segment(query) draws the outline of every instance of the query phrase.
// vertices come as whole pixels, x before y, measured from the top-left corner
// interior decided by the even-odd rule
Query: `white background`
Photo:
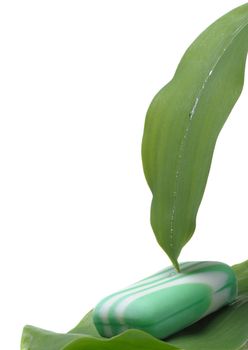
[[[143,175],[140,151],[146,109],[155,93],[170,80],[184,51],[200,32],[224,13],[241,4],[236,0],[210,1],[189,0],[185,1],[134,0],[76,1],[7,1],[1,1],[0,16],[1,49],[0,62],[1,113],[0,122],[0,295],[0,328],[2,349],[18,349],[23,325],[30,324],[60,332],[68,332],[103,296],[171,264],[156,242],[149,223],[149,214],[151,195]],[[247,83],[243,93],[219,138],[205,195],[199,213],[195,235],[182,252],[179,260],[219,260],[232,264],[247,259],[247,208],[248,186],[247,153],[248,141],[247,96]]]

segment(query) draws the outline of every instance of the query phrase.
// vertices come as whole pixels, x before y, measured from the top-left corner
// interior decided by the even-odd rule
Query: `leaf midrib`
[[[196,113],[201,97],[204,92],[205,88],[209,81],[225,54],[231,46],[233,42],[248,25],[248,21],[246,19],[245,23],[240,25],[233,33],[235,33],[228,44],[222,49],[222,52],[210,69],[199,90],[197,94],[192,107],[189,114],[189,120],[183,134],[177,155],[177,164],[175,174],[175,178],[173,190],[173,200],[171,213],[170,220],[170,235],[169,244],[172,249],[174,245],[175,220],[177,209],[177,199],[178,189],[180,181],[180,172],[182,164],[185,147],[194,117]],[[184,235],[184,241],[185,239],[186,232]]]

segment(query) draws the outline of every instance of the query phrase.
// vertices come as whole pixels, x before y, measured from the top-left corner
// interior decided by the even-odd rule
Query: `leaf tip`
[[[180,269],[180,265],[176,257],[174,257],[170,255],[168,255],[174,267],[179,274],[181,270]]]

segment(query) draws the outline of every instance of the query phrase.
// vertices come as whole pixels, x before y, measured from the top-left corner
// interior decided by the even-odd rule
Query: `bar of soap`
[[[177,273],[173,267],[167,268],[128,287],[105,298],[97,304],[93,312],[93,319],[96,327],[100,335],[108,338],[116,335],[128,329],[138,329],[149,333],[157,338],[163,339],[183,329],[234,300],[237,294],[237,281],[234,272],[228,265],[218,262],[209,262],[187,262],[180,264],[181,273]]]

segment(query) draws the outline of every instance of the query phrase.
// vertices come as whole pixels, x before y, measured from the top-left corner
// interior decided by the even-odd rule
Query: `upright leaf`
[[[148,110],[146,118],[142,146],[142,157],[145,176],[153,195],[151,210],[151,224],[158,242],[168,255],[177,269],[179,268],[177,260],[181,250],[194,233],[197,212],[205,189],[215,144],[219,133],[241,92],[243,86],[245,63],[247,54],[248,34],[248,4],[245,4],[222,17],[201,34],[185,53],[172,80],[155,96]]]

